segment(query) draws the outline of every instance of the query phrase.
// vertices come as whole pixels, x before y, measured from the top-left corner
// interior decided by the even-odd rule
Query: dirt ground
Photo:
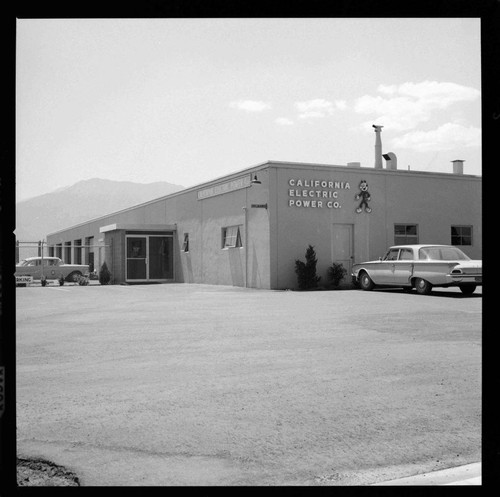
[[[437,291],[429,297],[395,291],[270,292],[203,285],[174,285],[67,287],[17,289],[16,365],[17,375],[18,457],[51,461],[76,475],[81,486],[96,485],[362,485],[481,461],[481,293],[466,298],[458,291]]]
[[[58,466],[50,462],[37,459],[23,459],[17,458],[17,482],[18,486],[79,486],[79,480],[72,472],[60,466]]]

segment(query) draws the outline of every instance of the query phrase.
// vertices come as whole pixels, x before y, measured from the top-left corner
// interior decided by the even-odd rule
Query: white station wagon
[[[354,264],[352,270],[353,283],[365,290],[372,290],[375,286],[398,287],[408,290],[415,288],[419,294],[429,294],[433,287],[443,287],[458,286],[464,294],[472,294],[478,285],[482,285],[482,260],[472,260],[457,247],[448,245],[420,245],[401,245],[390,247],[384,257],[377,260]]]

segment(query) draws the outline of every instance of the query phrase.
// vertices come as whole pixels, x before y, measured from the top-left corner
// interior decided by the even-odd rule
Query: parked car
[[[456,246],[444,245],[419,245],[399,245],[390,247],[384,257],[377,260],[354,264],[352,268],[353,283],[365,290],[372,290],[375,286],[396,287],[401,287],[408,290],[415,288],[419,294],[429,294],[433,287],[445,287],[458,286],[464,294],[472,294],[478,285],[482,285],[482,260],[472,260]]]
[[[41,280],[42,275],[48,279],[59,279],[62,277],[67,281],[76,281],[78,277],[89,273],[89,266],[80,264],[65,264],[59,257],[31,257],[16,264],[15,276],[18,283],[25,283],[31,280]]]

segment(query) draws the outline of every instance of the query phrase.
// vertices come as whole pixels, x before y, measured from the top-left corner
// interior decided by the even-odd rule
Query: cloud
[[[475,89],[448,82],[425,81],[420,83],[407,82],[400,85],[380,85],[377,89],[383,96],[364,95],[356,100],[354,107],[355,112],[362,114],[371,114],[373,117],[372,121],[363,123],[362,127],[369,128],[375,120],[394,130],[411,130],[421,123],[429,121],[437,111],[445,109],[456,103],[462,103],[476,101],[480,96],[480,91]]]
[[[343,110],[347,108],[347,103],[343,100],[337,100],[333,102],[322,99],[313,99],[308,101],[296,102],[295,106],[299,113],[298,117],[301,119],[308,118],[322,118],[333,114],[337,110]]]
[[[294,123],[293,121],[287,118],[282,117],[278,117],[280,118],[275,119],[275,123],[281,125],[293,125]]]
[[[270,104],[262,101],[248,100],[242,100],[230,102],[229,106],[236,109],[243,110],[247,112],[261,112],[267,110],[271,108]]]
[[[458,123],[447,123],[435,129],[428,131],[412,131],[400,137],[395,138],[391,141],[391,145],[395,148],[405,148],[423,152],[434,151],[452,150],[458,147],[479,147],[481,144],[481,129],[470,126],[464,126]]]

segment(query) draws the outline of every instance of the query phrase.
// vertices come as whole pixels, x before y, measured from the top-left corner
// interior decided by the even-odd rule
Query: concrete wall
[[[335,256],[336,247],[332,240],[334,225],[351,225],[353,235],[352,262],[375,259],[383,255],[388,247],[394,244],[394,224],[418,224],[420,243],[451,244],[451,225],[473,226],[473,245],[460,247],[469,257],[481,259],[482,255],[481,208],[481,178],[461,175],[354,167],[270,162],[189,189],[52,234],[46,238],[49,245],[93,236],[95,243],[105,239],[100,227],[116,223],[147,225],[177,225],[174,241],[175,280],[179,282],[229,285],[271,289],[296,288],[295,259],[304,260],[307,244],[314,245],[318,259],[318,274],[327,282],[327,269]],[[124,233],[106,236],[107,244],[113,238],[113,249],[106,250],[107,263],[119,283],[124,277],[124,260],[119,249]],[[197,192],[255,175],[261,183],[232,190],[222,194],[199,199]],[[222,249],[222,227],[240,225],[243,247]],[[361,179],[367,180],[372,212],[355,213],[360,201],[355,199]],[[292,207],[289,201],[316,201],[316,207]],[[190,245],[189,253],[182,252],[184,233],[189,233]],[[303,190],[320,191],[319,195],[302,197]],[[104,262],[97,256],[105,251],[96,249],[96,269]],[[312,187],[297,184],[299,180],[314,182]]]
[[[99,233],[100,227],[112,224],[150,224],[177,225],[174,247],[175,280],[179,282],[200,283],[266,288],[270,288],[269,231],[269,214],[266,208],[252,208],[252,204],[264,204],[268,202],[269,189],[268,173],[265,169],[257,172],[261,183],[199,200],[198,191],[245,177],[250,178],[248,173],[242,172],[144,204],[122,211],[49,235],[47,241],[49,245],[71,240],[93,236],[95,241],[101,240],[106,246],[105,259],[116,282],[124,282],[125,270],[123,252],[124,232]],[[240,225],[243,247],[222,249],[222,228],[235,225]],[[188,254],[181,251],[185,233],[189,233],[190,247]],[[103,261],[99,260],[99,268]]]
[[[332,262],[332,228],[335,223],[353,225],[353,263],[374,259],[383,255],[388,247],[394,244],[394,224],[417,224],[419,231],[419,243],[451,244],[451,225],[473,225],[473,245],[460,247],[469,257],[481,259],[482,254],[481,209],[481,178],[459,175],[385,170],[366,168],[327,167],[310,165],[278,164],[272,166],[271,196],[275,202],[271,225],[271,288],[296,288],[295,259],[305,260],[305,251],[309,244],[314,246],[318,260],[317,270],[323,282],[327,282],[327,268]],[[355,195],[360,193],[359,184],[362,179],[367,181],[371,199],[368,203],[373,212],[355,213],[360,201],[355,199]],[[317,207],[291,207],[290,201],[316,200]],[[320,181],[319,186],[295,186],[299,179],[303,181]],[[320,196],[297,197],[305,191],[320,191]],[[340,183],[339,187],[322,187],[320,182]],[[323,191],[330,195],[337,191],[336,198],[323,197]],[[337,201],[336,208],[328,208],[326,204]]]

